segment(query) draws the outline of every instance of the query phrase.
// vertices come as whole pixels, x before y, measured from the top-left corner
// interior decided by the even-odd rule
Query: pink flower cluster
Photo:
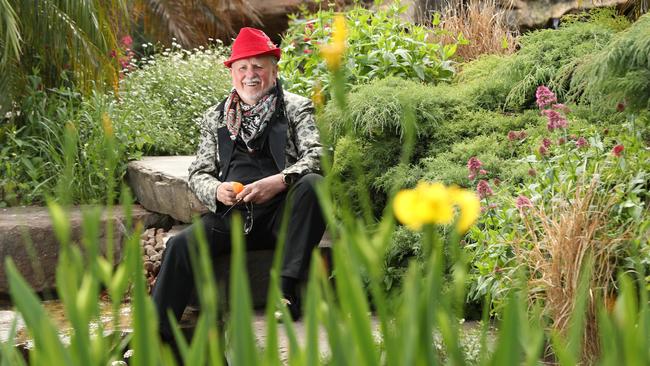
[[[479,195],[480,198],[485,198],[492,195],[494,193],[489,184],[487,180],[482,179],[478,182],[477,187],[477,191]]]
[[[583,148],[588,147],[589,144],[588,144],[587,140],[583,137],[579,137],[576,141],[575,143],[577,148]]]
[[[477,157],[472,157],[468,160],[467,165],[470,175],[467,177],[471,180],[475,179],[478,174],[483,174],[487,173],[485,170],[481,169],[482,163]]]
[[[120,76],[123,76],[123,71],[132,69],[131,61],[135,55],[131,48],[133,43],[133,39],[128,35],[124,35],[120,40],[120,45],[124,50],[124,57],[118,57],[118,50],[111,50],[109,54],[110,58],[117,58],[121,69]]]
[[[556,96],[547,86],[542,85],[537,88],[536,93],[536,102],[539,108],[542,109],[549,105],[557,102]]]
[[[517,198],[516,203],[516,207],[521,211],[519,212],[523,212],[524,209],[533,207],[533,205],[529,198],[525,196],[521,195]]]
[[[543,85],[542,85],[537,88],[536,95],[536,102],[541,111],[542,114],[546,116],[548,121],[547,126],[548,130],[552,131],[558,128],[567,129],[568,122],[564,114],[569,112],[569,109],[563,104],[557,103],[557,97],[550,89]]]
[[[525,130],[517,131],[511,131],[513,130],[509,131],[507,136],[509,141],[523,140],[524,139],[527,137],[527,133]]]
[[[486,175],[489,173],[484,169],[482,169],[482,162],[476,157],[472,157],[467,161],[467,166],[470,173],[468,177],[469,179],[473,180],[479,175]],[[485,198],[494,194],[494,193],[489,183],[486,179],[480,179],[477,184],[477,192],[480,198]],[[494,178],[494,182],[495,186],[499,185],[501,181],[497,178]]]

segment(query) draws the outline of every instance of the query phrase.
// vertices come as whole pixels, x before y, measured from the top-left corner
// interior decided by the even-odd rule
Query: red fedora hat
[[[273,56],[279,60],[281,53],[281,49],[276,46],[264,32],[258,29],[248,27],[244,27],[240,31],[233,43],[231,57],[223,64],[230,69],[232,62],[242,59],[255,56],[259,56],[268,54]]]

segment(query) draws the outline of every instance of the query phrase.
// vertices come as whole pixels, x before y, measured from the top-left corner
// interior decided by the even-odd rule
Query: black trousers
[[[299,179],[290,189],[266,204],[253,207],[253,224],[251,232],[245,236],[247,250],[257,250],[274,248],[280,228],[285,204],[289,201],[291,205],[288,217],[286,242],[281,275],[301,280],[307,275],[311,253],[322,237],[325,229],[325,223],[314,187],[322,178],[319,174],[307,174]],[[193,224],[169,240],[163,256],[162,264],[153,291],[153,298],[159,318],[160,332],[163,337],[170,339],[172,334],[166,310],[170,308],[178,321],[182,315],[194,287],[194,281],[190,254],[191,246],[196,245]],[[219,212],[205,214],[201,219],[212,259],[231,252],[230,213],[225,217]]]

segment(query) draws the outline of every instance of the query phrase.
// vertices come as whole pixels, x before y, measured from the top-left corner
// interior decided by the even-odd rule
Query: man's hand
[[[235,196],[236,199],[243,199],[244,202],[250,202],[258,204],[261,204],[268,201],[279,193],[287,189],[287,188],[282,179],[282,174],[276,174],[246,185],[241,193]]]
[[[233,182],[223,182],[218,186],[217,191],[217,200],[225,205],[230,206],[236,203],[237,199],[236,198],[237,192],[235,185],[241,183]]]

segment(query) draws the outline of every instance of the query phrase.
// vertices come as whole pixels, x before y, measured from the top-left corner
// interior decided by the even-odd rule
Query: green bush
[[[442,30],[430,29],[404,21],[400,16],[407,9],[395,3],[372,11],[358,6],[344,13],[348,27],[347,50],[344,60],[347,85],[365,84],[375,79],[392,76],[430,83],[451,79],[454,73],[452,58],[457,47],[455,43],[445,45],[434,43],[436,34]],[[280,68],[287,83],[287,89],[302,95],[311,95],[316,82],[323,91],[329,90],[326,64],[318,55],[318,47],[329,42],[331,37],[331,24],[336,13],[331,9],[320,11],[314,14],[302,14],[300,19],[293,17],[282,41],[283,56],[280,62]]]
[[[531,32],[519,37],[520,51],[508,56],[484,56],[463,66],[456,80],[458,86],[474,105],[491,110],[508,109],[517,111],[533,107],[534,95],[537,85],[547,85],[562,98],[569,97],[573,101],[578,101],[586,87],[583,78],[573,82],[574,74],[590,64],[590,60],[598,51],[611,49],[608,45],[614,38],[615,34],[629,26],[629,22],[622,16],[617,15],[611,10],[597,10],[578,16],[571,16],[563,20],[559,29],[545,29]],[[643,54],[642,48],[637,45],[626,50],[640,50],[639,54]],[[636,27],[638,35],[644,34],[641,30],[643,26]],[[624,61],[618,65],[627,65]]]
[[[65,162],[66,129],[74,131],[70,144],[75,147],[71,153],[75,162],[70,174],[74,178],[65,182],[71,202],[79,203],[103,202],[109,194],[107,180],[120,180],[125,172],[127,158],[123,157],[115,166],[106,166],[104,156],[104,131],[102,127],[102,118],[111,103],[110,98],[97,94],[84,98],[74,90],[66,88],[43,90],[39,76],[31,76],[27,95],[20,107],[20,113],[2,125],[0,136],[0,145],[4,146],[0,152],[0,206],[27,204],[42,204],[47,197],[56,197],[56,192],[64,182]],[[122,157],[126,152],[123,147],[127,137],[121,134],[115,146],[115,153]],[[90,105],[96,112],[89,111]]]
[[[650,36],[650,15],[644,15],[627,30],[618,34],[613,41],[600,51],[592,55],[577,68],[572,83],[572,87],[575,91],[574,98],[580,98],[598,107],[610,109],[617,103],[622,103],[633,112],[650,109]]]
[[[73,180],[68,182],[71,203],[100,203],[117,194],[106,187],[117,188],[126,171],[128,161],[146,154],[193,154],[198,143],[198,120],[209,106],[216,104],[229,90],[230,82],[228,71],[223,65],[224,49],[218,46],[207,49],[184,50],[175,44],[173,48],[133,62],[119,86],[116,99],[114,93],[103,94],[95,92],[83,97],[77,91],[67,88],[44,90],[39,77],[31,77],[27,95],[18,110],[0,125],[0,206],[24,204],[42,204],[48,196],[53,196],[64,175],[63,147],[65,140],[65,125],[74,126],[76,146]],[[116,159],[115,167],[106,167],[103,155],[104,127],[107,122],[112,126]]]
[[[221,47],[200,48],[192,50],[182,50],[178,44],[174,43],[171,48],[136,61],[137,68],[129,73],[120,83],[119,97],[112,116],[117,128],[129,136],[136,149],[147,154],[193,154],[198,144],[198,121],[209,107],[217,103],[230,91],[231,85],[228,69],[224,67],[225,49]]]
[[[507,78],[500,76],[501,71],[504,63],[510,62],[517,54],[507,56],[497,55],[486,55],[482,56],[477,59],[462,65],[460,71],[454,81],[454,85],[464,96],[470,103],[478,108],[490,110],[501,110],[505,109],[505,102],[511,88],[511,86]]]
[[[447,85],[432,86],[412,81],[391,77],[355,87],[349,95],[347,112],[343,114],[330,102],[319,117],[320,127],[327,131],[326,135],[330,136],[334,149],[334,158],[332,172],[357,189],[345,190],[341,191],[341,195],[355,201],[355,193],[370,189],[374,211],[378,214],[383,210],[386,202],[386,195],[390,190],[379,179],[386,170],[397,165],[400,160],[400,155],[406,132],[412,126],[416,141],[410,161],[416,161],[425,155],[439,130],[450,120],[467,108],[466,103]],[[359,161],[362,168],[357,172],[351,171],[355,161]],[[405,117],[408,111],[414,113],[414,122]],[[382,190],[376,189],[381,186]]]

